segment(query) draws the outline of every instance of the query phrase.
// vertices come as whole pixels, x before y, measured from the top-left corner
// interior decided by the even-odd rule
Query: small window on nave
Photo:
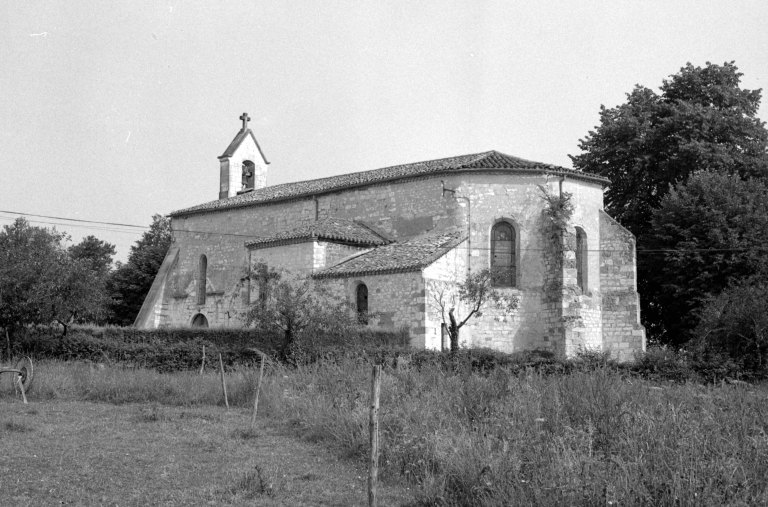
[[[207,258],[205,255],[201,255],[199,259],[198,269],[197,288],[197,305],[204,305],[206,302],[207,269]]]
[[[357,312],[358,320],[361,324],[368,325],[368,290],[366,284],[361,283],[357,286],[356,293],[356,308]]]

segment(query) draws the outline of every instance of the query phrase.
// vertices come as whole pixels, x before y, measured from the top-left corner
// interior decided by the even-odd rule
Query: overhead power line
[[[43,215],[10,211],[0,210],[0,213],[12,214],[14,215],[35,217],[75,222],[106,225],[135,228],[144,229],[149,229],[148,226],[110,222],[89,220],[54,216]]]
[[[148,226],[93,220],[79,219],[55,216],[0,210],[0,213],[22,216],[45,218],[53,220],[62,220],[75,223],[65,223],[36,220],[30,220],[31,222],[52,225],[58,225],[76,227],[88,229],[124,233],[136,234],[140,231],[128,231],[97,226],[127,227],[144,230],[149,230]],[[678,249],[647,249],[639,248],[635,250],[638,255],[652,254],[693,253],[709,254],[726,253],[739,253],[768,251],[768,246],[764,247],[736,248],[700,248]],[[260,239],[264,237],[256,234],[249,234],[209,231],[179,229],[174,231],[179,233],[200,234],[234,237],[253,239]],[[523,248],[520,252],[547,252],[549,248]],[[624,251],[619,249],[590,249],[586,251],[598,253]],[[478,250],[489,251],[490,247],[482,246],[472,248],[472,250]],[[13,220],[7,217],[0,217],[0,220]],[[77,223],[94,225],[77,225]]]

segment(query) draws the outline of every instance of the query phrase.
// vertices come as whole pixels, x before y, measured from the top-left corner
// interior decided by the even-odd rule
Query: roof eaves
[[[254,250],[288,245],[313,241],[317,238],[308,235],[301,236],[262,241],[263,240],[257,240],[245,243],[245,247],[250,250]]]
[[[342,278],[346,278],[358,276],[373,275],[381,275],[412,272],[421,271],[424,266],[416,265],[410,265],[393,268],[373,269],[366,269],[332,273],[317,273],[312,275],[313,278],[319,279]]]

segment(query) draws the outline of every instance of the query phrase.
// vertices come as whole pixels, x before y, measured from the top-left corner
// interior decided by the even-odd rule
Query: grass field
[[[83,364],[41,363],[38,370],[28,406],[7,394],[14,392],[3,383],[0,399],[0,505],[127,505],[134,506],[157,505],[365,505],[367,501],[366,470],[361,463],[339,459],[329,449],[290,436],[278,426],[260,418],[254,431],[250,430],[250,411],[243,406],[228,410],[218,405],[221,395],[216,376],[179,375],[158,377],[162,380],[176,379],[181,390],[189,382],[198,384],[199,391],[186,391],[190,398],[174,394],[174,386],[159,386],[156,391],[166,404],[155,401],[132,403],[119,394],[133,388],[135,396],[144,396],[154,388],[138,389],[140,381],[157,380],[156,373],[143,371],[94,370]],[[381,505],[403,505],[412,501],[406,487],[380,486]],[[102,395],[119,405],[75,400],[78,396],[95,400]],[[237,375],[229,375],[237,397]],[[121,385],[119,381],[133,377],[135,384]],[[210,385],[211,400],[205,399],[206,385]],[[97,394],[96,386],[105,388]]]
[[[453,368],[387,369],[382,377],[381,418],[382,477],[403,487],[389,488],[384,505],[505,505],[768,505],[768,387],[744,384],[716,385],[656,383],[624,376],[608,367],[562,375],[542,375],[530,370],[516,376],[500,368],[482,376],[458,364]],[[254,439],[245,431],[256,373],[247,369],[227,374],[233,410],[225,411],[217,375],[188,373],[160,374],[151,371],[55,362],[41,363],[29,407],[7,397],[0,407],[0,470],[8,479],[8,447],[22,441],[37,449],[57,449],[57,455],[45,465],[26,454],[25,471],[10,471],[17,483],[0,487],[0,504],[7,504],[5,495],[42,495],[51,490],[66,492],[72,498],[90,494],[88,503],[158,503],[298,505],[364,505],[370,365],[361,360],[345,359],[293,369],[277,367],[267,370],[260,403],[261,425]],[[310,446],[323,461],[302,460],[301,446]],[[270,462],[268,449],[287,453]],[[87,465],[85,478],[78,487],[77,472]],[[147,495],[135,484],[150,480]],[[326,451],[319,451],[310,442],[322,442]],[[34,475],[44,465],[50,474]]]

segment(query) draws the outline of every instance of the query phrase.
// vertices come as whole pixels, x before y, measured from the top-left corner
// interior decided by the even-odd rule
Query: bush
[[[174,329],[140,330],[129,328],[81,326],[75,327],[64,337],[47,327],[29,327],[14,343],[14,353],[18,355],[28,355],[38,358],[52,358],[66,360],[86,360],[94,362],[115,362],[132,366],[150,368],[164,372],[196,369],[200,367],[203,345],[206,349],[207,365],[213,364],[221,352],[223,362],[228,365],[253,363],[257,358],[257,349],[275,358],[282,343],[282,335],[249,329]],[[351,349],[368,360],[386,356],[385,350],[404,352],[407,348],[408,333],[367,330],[360,333],[355,344],[350,348],[350,337],[323,333],[300,352],[303,362],[308,363],[324,358],[349,355]]]
[[[715,357],[722,361],[727,357],[753,375],[764,376],[768,370],[768,303],[768,284],[763,280],[749,280],[730,287],[706,303],[700,314],[700,323],[697,329],[698,338],[697,343],[698,348],[707,351],[710,357]]]

